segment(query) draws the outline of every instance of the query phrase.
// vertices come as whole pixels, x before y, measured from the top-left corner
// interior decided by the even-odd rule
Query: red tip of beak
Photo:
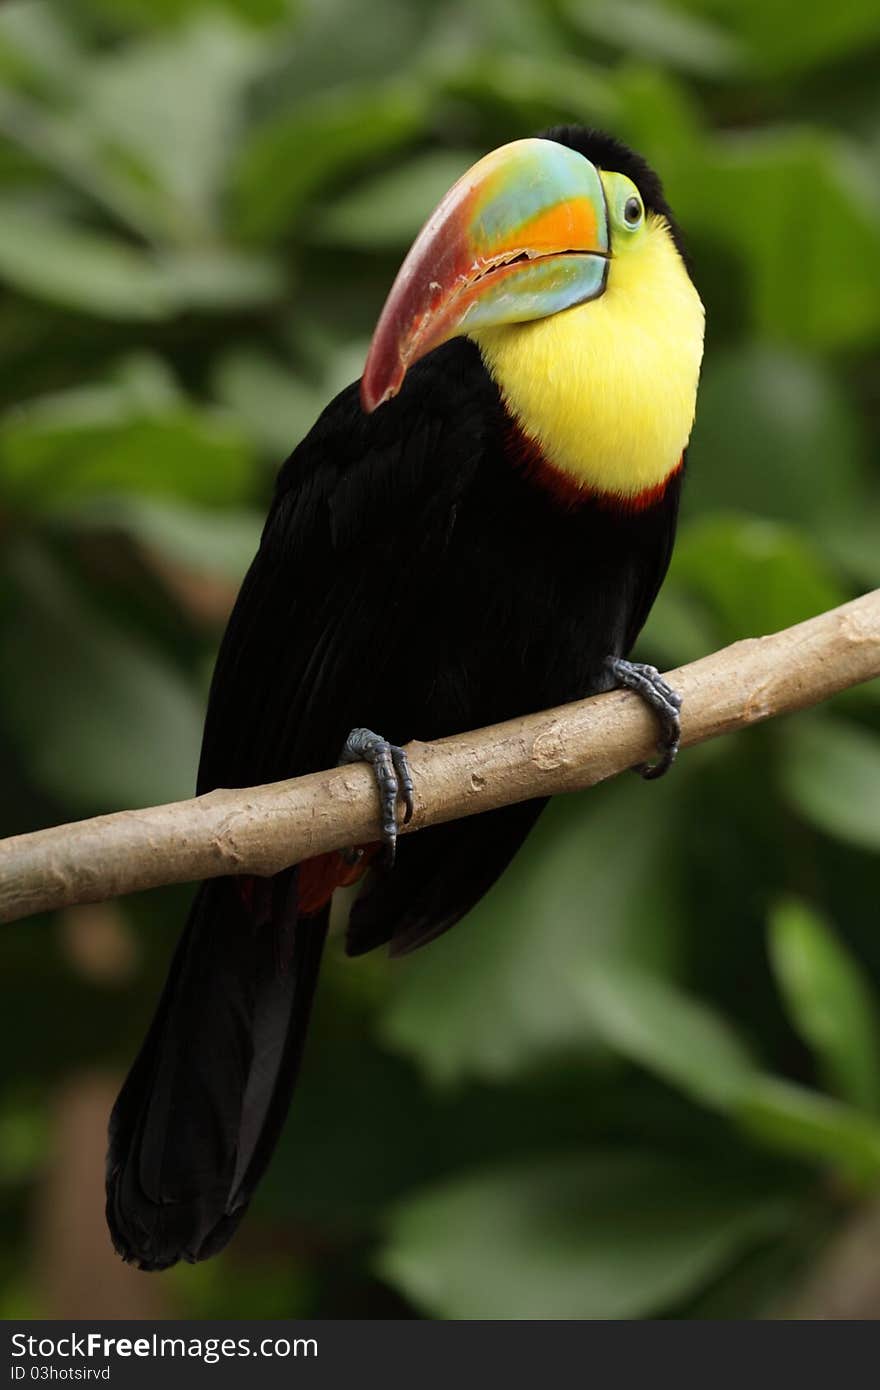
[[[401,359],[399,349],[402,335],[400,329],[382,316],[372,341],[360,384],[360,399],[364,411],[369,414],[399,392],[406,374],[406,367]]]
[[[459,189],[457,184],[426,225],[404,262],[383,308],[370,347],[361,381],[360,394],[364,410],[369,413],[398,393],[410,366],[422,356],[452,335],[460,306],[455,301],[455,290],[466,282],[469,252],[460,227],[463,215],[460,198],[452,199]]]

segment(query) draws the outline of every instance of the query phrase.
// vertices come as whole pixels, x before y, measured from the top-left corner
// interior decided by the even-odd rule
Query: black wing
[[[248,572],[223,639],[211,688],[198,781],[199,792],[221,785],[248,785],[301,774],[334,764],[349,729],[372,723],[395,742],[429,734],[412,727],[433,678],[431,642],[423,620],[453,525],[458,500],[480,462],[485,445],[487,380],[474,347],[457,342],[414,368],[400,397],[370,417],[362,414],[354,385],[334,400],[283,467],[257,556]]]

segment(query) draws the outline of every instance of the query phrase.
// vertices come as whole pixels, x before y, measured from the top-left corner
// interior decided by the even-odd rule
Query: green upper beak
[[[368,413],[399,391],[409,366],[448,339],[492,326],[536,320],[602,295],[606,284],[609,252],[608,214],[601,180],[594,165],[576,152],[554,141],[532,138],[507,144],[480,160],[449,191],[425,225],[405,259],[387,299],[374,334],[361,383],[362,406]]]

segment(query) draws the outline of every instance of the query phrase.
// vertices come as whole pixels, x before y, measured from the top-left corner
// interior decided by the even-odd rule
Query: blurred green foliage
[[[13,0],[0,10],[0,828],[4,833],[189,793],[212,655],[236,584],[255,546],[275,467],[335,391],[359,373],[368,334],[401,255],[435,200],[479,152],[560,119],[606,125],[639,147],[659,167],[685,231],[708,312],[709,339],[684,522],[672,573],[640,646],[667,666],[799,620],[880,582],[880,94],[880,12],[874,0],[805,8],[794,0],[289,0]],[[778,1312],[836,1224],[880,1182],[880,694],[875,683],[818,712],[688,752],[667,782],[649,788],[630,778],[554,805],[513,868],[466,923],[403,966],[330,957],[296,1113],[248,1224],[221,1259],[163,1280],[173,1309],[204,1316],[753,1317]],[[117,925],[137,941],[130,969],[90,973],[57,920],[7,928],[0,1095],[0,1286],[6,1311],[42,1313],[27,1216],[39,1194],[54,1085],[87,1066],[126,1066],[148,1019],[187,894],[170,889],[124,903]]]

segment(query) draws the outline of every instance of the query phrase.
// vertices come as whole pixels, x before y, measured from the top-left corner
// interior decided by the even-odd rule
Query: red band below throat
[[[662,501],[671,484],[681,473],[684,463],[683,453],[674,469],[660,483],[633,494],[611,493],[579,483],[548,461],[540,445],[512,421],[506,435],[506,450],[514,466],[527,477],[537,483],[567,510],[574,510],[586,504],[593,504],[618,513],[630,514],[645,511]]]

